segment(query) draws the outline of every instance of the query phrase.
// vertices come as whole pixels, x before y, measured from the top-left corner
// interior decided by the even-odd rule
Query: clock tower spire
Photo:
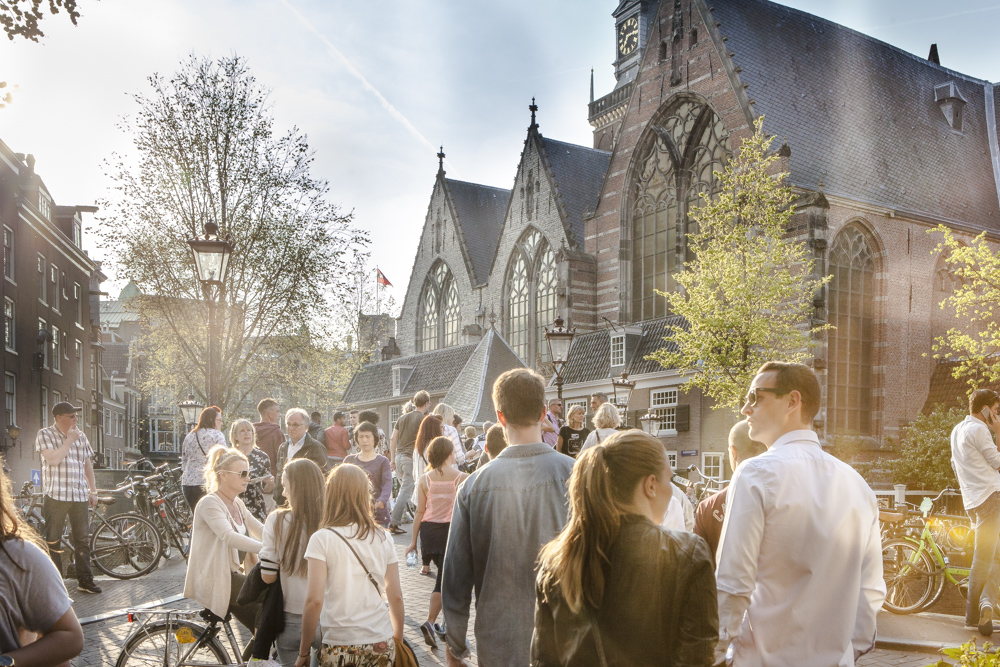
[[[615,20],[616,32],[616,47],[615,74],[617,82],[616,89],[633,82],[637,73],[643,49],[651,29],[651,23],[656,14],[658,0],[621,0],[612,15]]]

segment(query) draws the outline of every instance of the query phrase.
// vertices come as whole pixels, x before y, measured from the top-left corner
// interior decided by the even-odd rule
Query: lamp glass
[[[199,280],[204,283],[221,285],[225,279],[232,250],[232,246],[225,241],[192,239],[188,242],[192,249]]]
[[[203,406],[195,401],[193,396],[189,396],[187,400],[178,405],[185,423],[189,425],[197,423],[200,411]]]
[[[8,434],[11,439],[18,439],[20,432],[20,428],[16,425],[10,425],[7,429]]]

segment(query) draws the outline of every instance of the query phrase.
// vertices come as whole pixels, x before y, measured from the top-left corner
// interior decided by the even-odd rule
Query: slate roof
[[[584,228],[583,217],[585,212],[591,212],[596,209],[604,179],[610,162],[611,153],[587,147],[540,137],[562,205],[567,217],[573,241],[582,249],[584,237]]]
[[[100,303],[100,318],[101,324],[117,330],[124,321],[134,322],[139,320],[139,316],[136,307],[123,300],[102,300]]]
[[[790,169],[792,184],[816,190],[821,180],[825,192],[899,211],[948,219],[980,229],[1000,230],[1000,207],[985,119],[986,82],[952,71],[861,33],[807,13],[762,0],[710,0],[720,34],[728,38],[725,48],[734,52],[733,63],[743,69],[738,78],[747,85],[746,95],[755,100],[754,111],[765,116],[764,129],[791,147]],[[965,100],[963,132],[952,131],[934,99],[934,86],[954,81]]]
[[[563,378],[565,384],[591,382],[610,378],[610,337],[612,332],[609,328],[578,335],[573,340],[566,369]],[[672,326],[685,326],[685,320],[679,316],[670,316],[637,323],[642,329],[642,337],[636,350],[628,361],[625,370],[632,376],[663,371],[664,369],[658,362],[646,360],[645,357],[657,350],[669,345],[664,339],[668,328]]]
[[[407,382],[402,386],[399,398],[405,401],[419,390],[425,390],[431,393],[442,393],[448,390],[476,348],[477,344],[467,344],[365,365],[355,374],[345,392],[343,402],[349,404],[366,404],[392,399],[392,366],[408,366],[414,369]]]
[[[483,284],[488,281],[490,268],[500,236],[504,216],[511,194],[511,190],[449,179],[444,179],[457,216],[471,261],[477,284]]]
[[[968,409],[968,397],[971,392],[971,388],[966,379],[955,379],[952,374],[959,361],[938,361],[935,366],[930,380],[929,393],[921,412],[926,415],[933,410],[935,405],[942,404],[949,407],[956,406]],[[992,383],[984,382],[980,386],[1000,392],[1000,383]]]
[[[466,424],[481,424],[485,421],[497,421],[496,413],[492,398],[493,384],[500,375],[508,370],[525,367],[523,363],[502,336],[494,328],[489,328],[442,401],[452,406]]]
[[[103,342],[104,351],[102,357],[102,364],[105,371],[109,377],[116,371],[118,377],[125,377],[128,369],[128,362],[129,344],[116,342]]]

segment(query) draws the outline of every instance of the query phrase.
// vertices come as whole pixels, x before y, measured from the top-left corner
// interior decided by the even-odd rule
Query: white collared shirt
[[[964,508],[968,510],[981,506],[991,494],[1000,490],[1000,452],[995,444],[986,424],[970,414],[951,431],[951,443],[952,466],[956,474],[962,494]]]
[[[715,654],[720,661],[732,641],[733,663],[739,667],[780,666],[812,667],[854,666],[856,657],[874,647],[877,612],[885,599],[877,503],[874,493],[855,470],[822,450],[815,432],[797,429],[780,437],[767,452],[739,465],[729,487],[726,513],[718,551],[717,582],[719,602],[720,641]]]
[[[286,458],[287,461],[291,461],[297,453],[301,450],[304,445],[305,434],[301,439],[294,443],[290,442],[287,449]]]

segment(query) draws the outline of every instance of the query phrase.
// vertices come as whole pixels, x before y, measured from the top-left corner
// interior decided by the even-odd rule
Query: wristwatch
[[[13,658],[6,654],[0,654],[0,667],[14,667],[15,663]]]

